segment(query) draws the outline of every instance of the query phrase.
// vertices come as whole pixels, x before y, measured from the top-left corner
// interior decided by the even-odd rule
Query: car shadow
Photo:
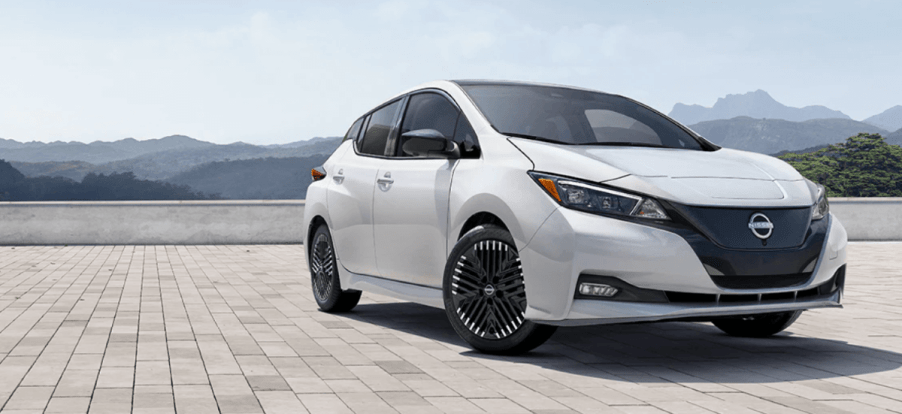
[[[546,344],[529,353],[518,356],[504,356],[488,355],[473,351],[456,335],[442,310],[412,303],[359,304],[354,311],[340,316],[461,347],[463,355],[486,360],[499,360],[535,365],[572,374],[641,383],[697,381],[740,383],[765,383],[829,378],[889,371],[902,367],[902,354],[875,348],[850,344],[843,341],[793,335],[793,328],[771,338],[737,338],[726,335],[709,323],[669,322],[571,327],[560,328]],[[805,314],[797,323],[804,323]]]

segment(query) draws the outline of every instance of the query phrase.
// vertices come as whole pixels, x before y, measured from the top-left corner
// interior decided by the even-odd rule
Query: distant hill
[[[51,161],[35,163],[30,163],[14,161],[10,161],[11,165],[27,177],[36,177],[43,176],[68,178],[74,181],[80,181],[88,174],[94,171],[98,167],[93,164],[82,161]]]
[[[689,127],[714,143],[724,147],[768,154],[778,153],[782,151],[793,151],[842,142],[848,137],[863,133],[887,134],[887,131],[875,126],[848,119],[817,119],[800,122],[794,122],[777,119],[755,119],[748,117],[738,117],[730,119],[700,122]]]
[[[96,141],[89,144],[78,142],[54,142],[50,143],[36,142],[21,143],[11,140],[1,140],[0,145],[0,157],[9,161],[29,162],[66,161],[81,161],[98,164],[127,159],[151,153],[177,149],[185,149],[209,147],[216,144],[200,141],[183,135],[175,135],[162,138],[138,141],[132,138],[128,138],[112,142],[106,142]]]
[[[108,174],[120,172],[132,172],[140,179],[162,180],[187,171],[202,164],[219,161],[264,158],[304,157],[318,154],[329,155],[340,145],[341,137],[329,137],[275,146],[259,146],[242,143],[223,145],[208,143],[199,147],[184,147],[148,153],[132,158],[104,163],[97,165],[88,162],[66,161],[49,161],[37,163],[12,162],[15,167],[29,177],[42,176],[61,176],[76,180],[80,180],[89,173]],[[0,149],[0,159],[6,152]]]
[[[211,196],[193,191],[187,186],[161,182],[139,180],[131,173],[105,175],[89,174],[80,182],[62,177],[26,177],[6,161],[0,160],[0,201],[91,201],[114,200],[186,200],[219,198],[215,195]]]
[[[167,179],[168,182],[178,185],[185,185],[195,190],[210,194],[218,194],[227,199],[302,199],[306,197],[307,186],[312,182],[310,172],[312,168],[322,165],[329,155],[324,153],[305,157],[271,158],[230,161],[219,161],[205,164]]]
[[[888,144],[893,144],[902,146],[902,129],[899,129],[894,132],[889,134],[885,136],[885,139]]]
[[[723,119],[730,119],[742,116],[763,119],[779,119],[796,122],[800,122],[815,119],[833,118],[844,119],[851,119],[841,112],[819,105],[796,108],[784,105],[775,100],[766,92],[762,90],[741,94],[731,94],[717,100],[713,107],[708,108],[700,105],[688,105],[680,103],[675,104],[669,116],[686,125],[696,124],[700,122]]]
[[[863,122],[882,128],[889,131],[896,131],[902,128],[902,105],[897,105],[881,113],[863,120]]]

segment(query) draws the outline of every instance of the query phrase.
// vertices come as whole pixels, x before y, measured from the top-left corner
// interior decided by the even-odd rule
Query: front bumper
[[[726,289],[715,284],[691,245],[679,234],[661,228],[560,208],[550,216],[520,253],[524,271],[528,304],[526,318],[537,322],[559,325],[575,325],[694,318],[702,319],[723,316],[840,306],[842,290],[797,301],[794,292],[809,291],[830,281],[845,263],[847,238],[844,228],[832,214],[828,218],[826,235],[815,267],[807,283],[788,287],[755,289]],[[577,283],[581,275],[595,275],[616,278],[640,289],[677,293],[706,295],[717,298],[737,295],[779,297],[784,300],[763,301],[695,302],[666,301],[654,303],[575,298]]]

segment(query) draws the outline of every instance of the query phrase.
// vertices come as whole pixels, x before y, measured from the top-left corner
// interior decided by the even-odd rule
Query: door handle
[[[340,184],[342,183],[344,178],[343,173],[343,169],[339,169],[337,173],[333,176],[333,180],[338,184]]]
[[[383,177],[377,179],[377,182],[383,191],[387,191],[391,185],[394,181],[391,177],[391,173],[390,172],[386,172]]]

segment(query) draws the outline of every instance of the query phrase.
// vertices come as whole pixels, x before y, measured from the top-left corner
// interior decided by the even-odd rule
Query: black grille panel
[[[717,244],[732,249],[782,249],[798,247],[803,243],[809,228],[811,209],[807,207],[787,209],[744,209],[695,207],[675,204],[674,206],[695,226]],[[774,224],[771,236],[763,243],[748,227],[751,216],[756,213],[763,213]]]
[[[805,273],[801,274],[784,275],[766,276],[711,276],[711,278],[718,287],[729,289],[755,289],[782,288],[802,285],[810,279],[812,273]]]

